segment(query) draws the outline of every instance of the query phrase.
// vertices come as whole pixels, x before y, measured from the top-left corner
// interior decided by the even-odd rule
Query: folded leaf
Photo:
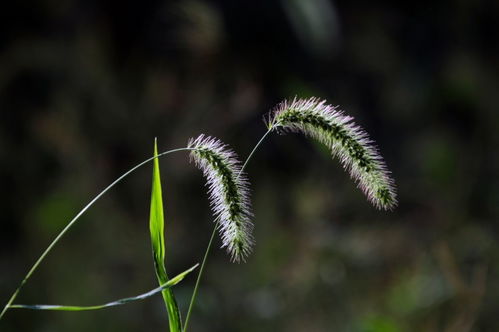
[[[161,181],[159,165],[159,159],[155,158],[153,165],[152,190],[151,196],[150,215],[150,222],[149,224],[154,263],[157,278],[160,285],[167,283],[169,279],[166,272],[165,263],[164,219]],[[167,288],[162,293],[168,314],[170,332],[180,332],[182,328],[181,316],[173,293],[171,289]],[[154,145],[154,157],[158,156],[156,139]]]

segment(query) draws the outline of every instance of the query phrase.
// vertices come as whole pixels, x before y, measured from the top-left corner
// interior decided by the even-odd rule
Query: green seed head
[[[235,153],[219,140],[215,138],[201,135],[194,139],[189,140],[188,147],[194,149],[191,153],[191,158],[202,171],[207,180],[207,185],[209,189],[210,203],[218,224],[223,246],[227,248],[232,260],[238,262],[243,261],[251,252],[253,244],[252,232],[253,226],[250,220],[251,218],[249,194],[247,187],[248,182],[244,173],[242,173],[240,164]]]
[[[285,100],[270,114],[266,122],[269,130],[277,130],[299,132],[316,139],[327,146],[330,150],[333,157],[338,157],[346,170],[348,170],[352,178],[357,182],[359,187],[376,207],[384,209],[392,209],[397,205],[395,185],[385,164],[377,149],[364,131],[352,122],[353,118],[345,115],[334,106],[327,105],[325,101],[314,98],[306,99],[295,99],[291,102]]]

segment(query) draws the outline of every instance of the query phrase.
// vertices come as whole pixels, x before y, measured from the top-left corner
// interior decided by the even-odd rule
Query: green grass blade
[[[132,302],[146,299],[173,286],[177,284],[184,279],[186,275],[193,271],[200,264],[196,264],[196,265],[174,277],[164,284],[150,291],[133,297],[129,297],[110,302],[104,304],[89,306],[75,306],[55,305],[51,305],[39,304],[33,305],[13,304],[8,308],[17,309],[49,310],[62,311],[80,311],[97,310],[115,306],[123,305]]]
[[[159,164],[159,160],[156,158],[153,163],[152,191],[151,195],[150,218],[150,224],[149,222],[151,241],[156,275],[160,285],[167,283],[169,279],[166,272],[165,263],[164,219],[164,215],[161,182]],[[182,328],[181,316],[173,292],[168,288],[162,291],[162,295],[167,309],[169,322],[170,332],[181,332]],[[157,156],[157,143],[155,139],[154,148],[154,156]]]

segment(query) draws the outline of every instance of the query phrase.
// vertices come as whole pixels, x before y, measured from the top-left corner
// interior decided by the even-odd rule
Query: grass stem
[[[48,254],[64,235],[87,210],[99,199],[107,192],[129,175],[141,167],[159,157],[172,153],[182,151],[191,151],[191,148],[179,148],[160,153],[156,156],[147,159],[133,167],[118,178],[102,191],[83,208],[63,229],[50,244],[36,261],[19,285],[2,310],[0,314],[0,320],[1,320],[16,298],[21,289]]]

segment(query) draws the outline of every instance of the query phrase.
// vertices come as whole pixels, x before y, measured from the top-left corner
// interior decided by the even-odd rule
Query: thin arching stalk
[[[155,159],[168,154],[181,151],[191,151],[191,148],[179,148],[160,153],[156,156],[149,158],[133,167],[118,178],[102,191],[83,208],[63,229],[50,244],[36,261],[24,278],[5,306],[0,314],[0,321],[17,296],[20,291],[27,281],[36,270],[48,254],[64,235],[89,208],[108,191],[129,175],[141,167]]]
[[[183,332],[186,332],[188,324],[196,297],[200,282],[209,253],[218,227],[218,220],[214,226],[211,236],[206,249],[204,255],[196,281],[192,296],[190,302],[188,310],[184,324]],[[237,177],[242,173],[255,152],[271,131],[272,130],[268,130],[261,138],[248,156],[239,173]]]

